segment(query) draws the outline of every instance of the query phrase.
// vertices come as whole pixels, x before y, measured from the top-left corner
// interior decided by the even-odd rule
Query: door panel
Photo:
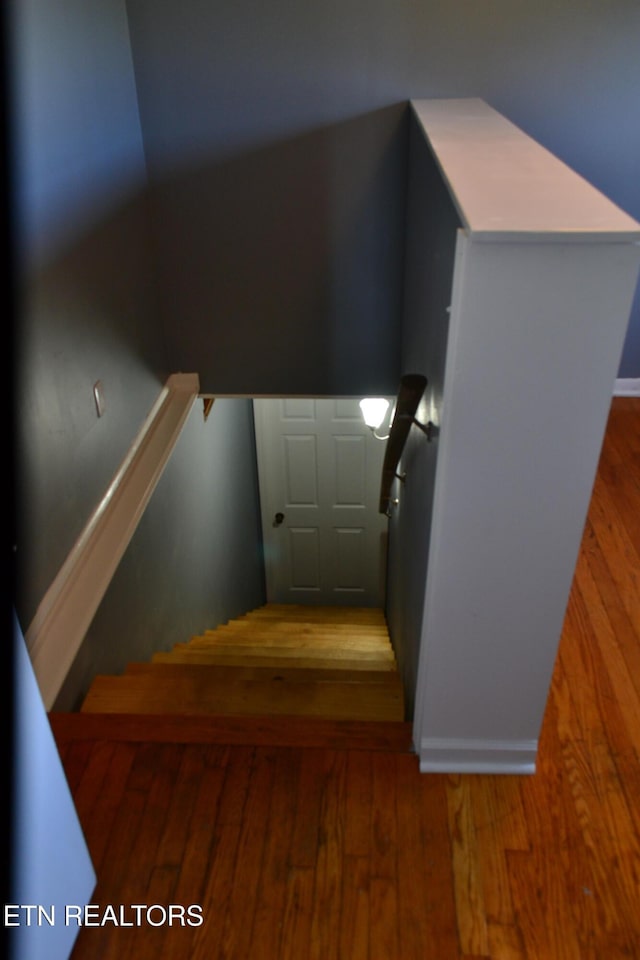
[[[289,398],[281,400],[284,420],[315,420],[315,400],[307,398]]]
[[[316,438],[312,436],[296,436],[284,435],[283,442],[284,466],[286,481],[286,491],[285,506],[318,506],[318,472]]]
[[[374,439],[361,417],[357,398],[254,399],[254,406],[268,601],[280,602],[365,605],[381,606],[384,601],[387,519],[378,513],[379,488],[385,445]]]
[[[363,528],[334,528],[334,554],[336,569],[336,591],[360,591],[367,578],[365,567],[365,532]]]
[[[365,480],[366,458],[366,438],[361,436],[333,436],[333,443],[334,447],[333,454],[335,467],[334,486],[334,501],[336,506],[366,506],[366,489]]]
[[[288,527],[289,541],[289,559],[290,571],[289,576],[292,591],[305,590],[319,591],[320,587],[320,549],[318,528],[294,528]]]

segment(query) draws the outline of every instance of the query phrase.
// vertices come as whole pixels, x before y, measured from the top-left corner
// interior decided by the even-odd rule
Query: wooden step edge
[[[298,661],[306,659],[310,660],[317,659],[332,660],[338,665],[346,662],[359,661],[365,670],[368,663],[386,664],[389,669],[397,669],[397,663],[392,653],[373,651],[345,651],[334,648],[329,648],[325,651],[312,650],[308,652],[292,648],[272,648],[265,650],[258,647],[249,647],[244,651],[235,646],[223,647],[212,647],[204,645],[200,646],[189,647],[186,655],[211,654],[229,655],[240,658],[244,655],[248,656],[267,656],[277,660],[285,665],[295,666]],[[184,654],[184,651],[172,651],[177,654]]]
[[[389,641],[389,634],[387,630],[382,628],[352,630],[334,626],[320,625],[315,626],[311,629],[299,628],[298,625],[292,626],[267,628],[260,625],[252,624],[240,627],[230,625],[205,630],[198,635],[203,636],[236,636],[241,637],[257,635],[268,636],[279,636],[295,638],[300,637],[331,636],[340,641],[358,640]]]
[[[393,648],[389,642],[382,643],[342,641],[331,637],[316,638],[304,637],[294,637],[290,638],[249,636],[245,637],[220,636],[212,635],[201,637],[193,637],[185,643],[177,643],[173,646],[181,649],[185,647],[192,649],[206,647],[214,650],[220,647],[232,647],[238,650],[254,647],[260,647],[264,650],[276,649],[293,650],[338,650],[347,651],[351,650],[369,652],[393,653]]]
[[[353,750],[414,754],[411,723],[404,721],[367,721],[329,720],[296,717],[294,721],[288,717],[208,716],[82,713],[50,712],[48,717],[57,746],[76,741],[102,741],[212,744],[235,746],[264,746]]]
[[[355,670],[331,667],[319,667],[309,668],[280,664],[275,666],[172,662],[162,661],[132,662],[127,664],[124,673],[129,676],[152,675],[160,677],[173,676],[190,678],[216,674],[220,678],[238,682],[253,681],[262,683],[283,682],[287,684],[331,682],[366,684],[372,683],[387,686],[392,686],[401,683],[397,670]]]
[[[225,632],[241,633],[254,632],[260,632],[271,633],[275,632],[290,633],[334,633],[340,635],[372,636],[376,638],[389,635],[388,628],[382,624],[372,624],[368,625],[336,623],[327,622],[319,623],[274,620],[266,621],[248,620],[243,622],[236,621],[210,628],[206,628],[202,632],[206,634]]]
[[[275,613],[269,616],[254,616],[250,614],[243,618],[237,618],[227,623],[237,625],[262,624],[269,625],[284,622],[304,623],[310,626],[320,626],[324,625],[348,627],[360,627],[365,629],[371,627],[384,629],[389,627],[386,620],[377,618],[349,618],[329,617],[323,618],[310,616],[294,615],[287,617]]]
[[[267,649],[271,647],[287,647],[291,650],[352,650],[393,651],[390,641],[362,639],[349,639],[338,637],[324,636],[320,637],[304,636],[285,636],[281,635],[267,636],[256,634],[248,634],[244,636],[234,636],[230,634],[211,634],[192,638],[188,641],[189,647],[263,647]]]
[[[369,612],[383,613],[385,609],[381,606],[376,606],[370,605],[366,606],[352,605],[347,604],[343,605],[316,603],[274,602],[267,602],[249,612],[261,612],[275,610],[292,610],[296,609],[313,610],[333,610],[371,613]]]
[[[321,656],[325,655],[330,656],[337,652],[342,658],[351,656],[356,659],[363,655],[368,656],[379,656],[384,659],[390,660],[395,658],[393,647],[389,644],[370,646],[346,646],[342,644],[325,643],[318,645],[285,644],[269,642],[258,640],[253,643],[238,642],[230,640],[197,637],[185,643],[178,642],[172,646],[171,651],[156,651],[157,653],[164,652],[182,652],[186,650],[207,651],[216,651],[222,653],[257,655],[261,654],[268,655],[275,651],[277,656],[279,651],[284,651],[284,656]]]
[[[397,665],[394,658],[363,659],[314,656],[309,655],[290,657],[240,653],[219,653],[207,649],[159,652],[152,655],[151,663],[197,664],[217,666],[244,667],[261,667],[269,669],[288,665],[300,670],[331,669],[346,671],[351,670],[361,672],[373,671],[387,673],[397,671]]]
[[[205,632],[216,632],[220,630],[252,630],[256,629],[269,631],[276,630],[310,632],[327,630],[349,633],[365,633],[384,634],[388,632],[388,626],[384,623],[371,623],[367,624],[328,620],[320,622],[295,619],[270,618],[258,619],[234,620],[209,628]]]

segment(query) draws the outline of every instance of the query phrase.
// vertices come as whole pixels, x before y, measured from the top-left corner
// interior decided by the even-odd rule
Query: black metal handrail
[[[420,374],[407,374],[402,377],[397,397],[394,417],[390,427],[383,464],[380,495],[379,512],[388,516],[391,502],[391,491],[394,480],[398,477],[397,470],[411,426],[415,425],[431,439],[431,423],[424,425],[416,420],[415,414],[427,384],[427,378]]]

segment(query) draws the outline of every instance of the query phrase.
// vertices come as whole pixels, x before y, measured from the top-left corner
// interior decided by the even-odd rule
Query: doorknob
[[[286,516],[281,512],[277,512],[275,515],[273,525],[275,527],[280,526],[283,522]]]

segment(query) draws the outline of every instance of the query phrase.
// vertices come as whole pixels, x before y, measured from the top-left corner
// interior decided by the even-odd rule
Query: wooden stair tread
[[[384,655],[380,654],[375,657],[367,658],[351,655],[344,651],[334,651],[333,657],[322,652],[310,651],[304,655],[297,651],[287,649],[283,652],[276,649],[273,655],[256,648],[257,652],[250,653],[231,647],[228,652],[220,652],[214,648],[191,648],[186,644],[182,650],[160,651],[152,655],[152,662],[165,663],[187,663],[216,664],[232,666],[263,666],[268,668],[293,662],[299,669],[333,668],[337,670],[380,671],[392,671],[397,668],[393,654]]]
[[[354,636],[350,635],[338,636],[330,632],[325,632],[321,634],[299,634],[265,633],[258,631],[253,631],[246,634],[239,634],[211,631],[191,638],[190,643],[194,645],[219,644],[247,645],[252,646],[256,645],[304,648],[341,647],[345,649],[361,650],[392,649],[387,636],[373,637],[363,635]]]
[[[347,646],[339,643],[339,641],[306,644],[294,643],[264,642],[259,640],[254,643],[241,643],[205,637],[196,637],[184,644],[175,644],[173,649],[181,650],[245,653],[255,652],[259,654],[288,657],[297,656],[302,653],[306,656],[334,656],[338,658],[351,657],[355,659],[380,659],[395,660],[395,655],[390,644]]]
[[[374,623],[370,624],[352,623],[312,622],[297,620],[285,620],[274,617],[243,620],[233,620],[205,633],[232,632],[250,632],[258,630],[267,633],[275,632],[309,634],[329,632],[339,635],[389,636],[386,625]]]
[[[152,675],[190,678],[201,677],[202,670],[206,672],[210,681],[218,681],[229,684],[242,684],[250,682],[295,684],[304,683],[325,683],[334,681],[357,683],[365,683],[396,684],[398,679],[393,671],[351,671],[347,669],[325,668],[317,667],[311,670],[291,665],[263,666],[177,663],[176,662],[132,662],[127,665],[125,675],[133,675],[148,674]]]
[[[404,720],[403,692],[399,677],[387,682],[373,681],[356,682],[343,680],[319,681],[310,680],[293,683],[251,680],[235,683],[219,677],[216,671],[201,669],[190,674],[161,676],[154,674],[99,676],[95,678],[82,707],[82,712],[126,712],[204,714],[213,713],[294,716],[320,716],[333,719],[361,719]]]
[[[383,611],[377,608],[337,607],[327,607],[307,605],[283,604],[269,604],[243,615],[248,619],[254,619],[276,617],[294,618],[306,621],[325,622],[342,622],[349,623],[358,622],[387,624]]]
[[[72,713],[50,712],[49,719],[53,734],[59,746],[72,741],[91,741],[95,740],[132,742],[197,743],[228,745],[249,745],[360,750],[401,753],[413,753],[411,724],[407,722],[332,720],[320,718],[297,717],[294,724],[290,718],[262,716],[189,716],[180,714]]]
[[[212,644],[206,643],[199,644],[189,643],[183,648],[194,651],[230,653],[237,654],[243,650],[252,655],[268,654],[286,659],[294,659],[302,654],[306,655],[318,655],[339,660],[343,659],[378,660],[395,663],[393,651],[389,649],[362,649],[358,650],[327,646],[323,647],[312,647],[264,645],[241,645],[231,644],[227,645],[219,643]]]

